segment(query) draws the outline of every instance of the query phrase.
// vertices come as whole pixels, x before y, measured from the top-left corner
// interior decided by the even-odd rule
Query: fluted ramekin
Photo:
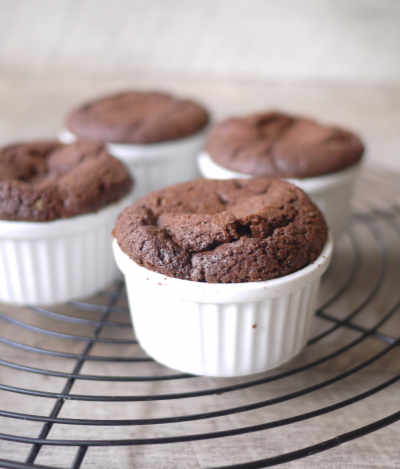
[[[122,210],[133,201],[130,194],[119,201],[109,205],[96,212],[69,218],[46,222],[0,221],[0,302],[22,305],[26,304],[37,305],[44,305],[64,302],[72,299],[90,295],[105,287],[120,275],[114,260],[111,245],[112,238],[111,233],[117,217]]]
[[[148,193],[170,185],[198,178],[199,174],[196,162],[196,156],[204,145],[207,133],[207,128],[188,137],[172,141],[150,144],[126,144],[108,143],[106,146],[109,153],[123,162],[130,171],[134,178],[135,182],[135,191],[134,196],[136,200],[142,197]],[[76,140],[76,136],[67,130],[63,130],[59,135],[59,140],[64,143],[71,143]]]
[[[350,203],[353,185],[356,178],[360,170],[360,163],[347,169],[338,172],[316,177],[302,178],[285,178],[284,180],[292,183],[304,191],[318,207],[324,215],[331,234],[335,239],[339,236],[345,228],[350,214]],[[198,156],[198,165],[201,175],[207,179],[248,179],[256,176],[236,172],[223,167],[214,162],[208,153],[203,151]]]
[[[300,352],[308,340],[310,325],[315,308],[320,279],[330,262],[333,244],[330,236],[321,253],[314,263],[290,275],[267,281],[231,284],[211,284],[171,278],[139,266],[122,251],[114,239],[113,247],[117,264],[125,276],[131,315],[136,336],[143,349],[157,361],[171,368],[197,375],[220,377],[230,377],[254,374],[271,369],[291,359]]]

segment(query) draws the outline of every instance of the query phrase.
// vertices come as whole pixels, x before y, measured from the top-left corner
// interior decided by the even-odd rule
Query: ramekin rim
[[[335,184],[336,181],[341,180],[345,177],[351,177],[353,173],[359,170],[362,165],[362,159],[356,163],[342,170],[317,176],[313,176],[302,178],[290,178],[276,177],[279,179],[298,185],[310,183],[317,185],[325,186],[330,183]],[[258,176],[238,172],[222,166],[215,162],[207,151],[202,150],[197,155],[198,163],[203,158],[207,158],[208,162],[215,166],[217,170],[223,171],[232,175],[232,178],[245,179],[250,179]]]
[[[118,211],[122,211],[124,207],[131,203],[133,194],[135,189],[133,188],[128,194],[121,198],[102,207],[95,212],[86,213],[66,218],[40,222],[36,221],[0,220],[0,239],[14,237],[24,239],[28,238],[30,239],[40,237],[53,237],[57,234],[51,234],[50,231],[61,231],[66,228],[70,228],[72,224],[78,228],[72,232],[83,232],[87,229],[79,229],[83,227],[76,224],[77,220],[80,225],[85,224],[93,226],[91,222],[103,215],[105,219],[107,215]],[[31,231],[42,232],[40,235]],[[94,226],[98,226],[96,223]]]
[[[322,276],[329,265],[332,256],[333,248],[333,240],[332,235],[328,232],[328,238],[319,255],[315,261],[299,270],[290,274],[276,278],[257,282],[235,283],[213,283],[197,282],[189,280],[177,279],[155,271],[151,271],[137,264],[124,253],[119,246],[117,241],[114,237],[113,242],[114,252],[117,258],[119,251],[126,258],[122,258],[131,261],[138,269],[142,269],[149,276],[156,277],[165,284],[166,282],[177,287],[179,285],[185,285],[190,286],[192,290],[196,289],[200,290],[206,286],[207,290],[211,293],[225,293],[231,290],[235,289],[235,293],[244,293],[253,291],[274,290],[273,296],[278,296],[279,290],[275,293],[275,289],[285,285],[294,284],[306,278]],[[119,264],[117,259],[117,263],[121,271],[126,274]]]
[[[177,139],[158,142],[145,144],[123,143],[111,142],[107,142],[103,144],[107,146],[110,145],[117,147],[124,148],[128,149],[132,147],[139,149],[137,150],[156,148],[160,148],[164,146],[173,146],[177,144],[189,142],[193,139],[201,136],[209,131],[211,124],[207,124],[206,126],[192,134]],[[64,127],[58,132],[57,136],[59,140],[63,143],[62,139],[64,135],[72,138],[77,139],[76,135]]]

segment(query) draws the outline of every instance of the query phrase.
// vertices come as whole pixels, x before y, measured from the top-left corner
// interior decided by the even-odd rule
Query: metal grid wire
[[[66,306],[44,309],[36,307],[14,308],[0,307],[0,346],[9,352],[0,360],[0,439],[6,444],[18,443],[25,451],[25,460],[0,459],[0,468],[56,467],[40,464],[40,454],[47,450],[60,451],[57,466],[79,469],[88,455],[98,447],[111,447],[116,456],[121,448],[163,444],[165,453],[175,461],[174,467],[184,467],[173,448],[176,443],[192,444],[197,441],[219,442],[229,437],[237,436],[236,445],[241,446],[241,438],[269,430],[309,421],[338,410],[356,408],[356,404],[393,386],[400,380],[400,373],[395,372],[378,384],[344,399],[304,412],[300,403],[295,414],[268,421],[261,412],[261,422],[254,416],[252,425],[241,425],[232,419],[241,414],[247,414],[313,395],[359,373],[393,354],[400,358],[400,330],[398,318],[400,308],[400,290],[398,286],[400,260],[400,180],[398,176],[369,171],[364,173],[357,186],[354,198],[354,213],[348,229],[338,244],[333,262],[322,282],[322,302],[316,313],[319,328],[310,341],[306,351],[288,365],[264,374],[230,381],[196,377],[168,370],[145,356],[132,336],[124,286],[122,282],[101,293],[91,301],[74,301]],[[277,455],[219,467],[241,469],[270,467],[325,451],[379,430],[400,420],[400,408],[388,416],[382,408],[382,417],[366,425],[342,433],[332,438]],[[321,365],[351,356],[356,347],[373,340],[381,346],[352,366],[352,360],[336,374],[294,390],[292,383],[280,388],[288,390],[269,397],[268,386],[318,370]],[[116,418],[109,406],[130,403],[148,410],[135,413],[141,418]],[[222,404],[209,403],[203,398],[234,395],[241,390],[240,405],[229,405],[229,398]],[[119,431],[116,438],[96,438],[96,428],[104,431],[107,426]],[[255,388],[265,390],[267,399],[254,401],[244,392]],[[354,297],[355,287],[365,269],[370,270],[369,281]],[[28,423],[35,424],[35,436],[26,436],[27,432],[14,430]],[[321,354],[308,360],[307,350],[320,345]],[[351,340],[334,342],[330,339],[351,331]],[[2,404],[11,394],[15,410],[5,410]],[[29,410],[34,398],[40,399],[42,412]],[[78,391],[87,387],[92,382],[91,393],[82,394]],[[191,413],[197,401],[201,402],[199,413]],[[200,432],[189,424],[201,421]],[[70,447],[67,459],[61,449]],[[212,424],[216,422],[226,422],[222,428]],[[95,407],[95,418],[88,418]],[[69,412],[64,412],[66,405],[72,406]],[[96,370],[93,374],[84,370]]]

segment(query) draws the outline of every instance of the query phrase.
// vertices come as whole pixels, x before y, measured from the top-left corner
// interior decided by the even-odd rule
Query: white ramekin
[[[44,305],[64,302],[72,299],[90,295],[105,287],[120,275],[114,259],[111,244],[112,238],[111,233],[118,215],[133,200],[130,194],[117,202],[109,205],[95,213],[86,214],[74,217],[46,222],[0,221],[0,302],[22,305],[26,304],[37,305]]]
[[[122,252],[115,239],[113,245],[116,262],[125,276],[131,314],[136,336],[144,350],[157,361],[171,368],[197,375],[220,377],[234,377],[262,372],[275,367],[289,360],[301,351],[309,338],[309,328],[315,308],[320,279],[330,261],[333,243],[330,238],[315,262],[295,273],[268,281],[234,284],[209,284],[171,278],[139,266]]]
[[[207,128],[188,137],[172,141],[152,144],[123,144],[109,143],[106,145],[109,153],[124,163],[130,171],[135,180],[135,201],[148,193],[170,185],[194,179],[199,177],[196,161],[196,155],[204,145],[208,129]],[[71,143],[76,140],[76,136],[67,130],[63,130],[59,135],[59,140],[64,143]]]
[[[292,183],[303,190],[319,208],[323,214],[333,237],[337,238],[345,228],[350,214],[350,200],[354,181],[360,170],[360,163],[345,170],[326,175],[301,179],[295,178],[285,178],[284,180]],[[235,178],[244,179],[248,179],[256,176],[237,172],[224,168],[213,161],[207,152],[202,151],[198,156],[198,165],[201,175],[207,179],[231,179]]]

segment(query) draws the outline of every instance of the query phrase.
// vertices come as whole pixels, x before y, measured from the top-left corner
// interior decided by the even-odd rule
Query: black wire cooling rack
[[[320,305],[316,313],[313,335],[303,354],[284,366],[265,374],[239,379],[221,379],[201,378],[175,372],[155,363],[143,353],[132,335],[124,287],[122,281],[88,301],[78,301],[48,309],[33,307],[19,308],[0,305],[0,467],[8,468],[153,467],[219,467],[240,469],[261,468],[283,464],[320,453],[379,430],[400,420],[400,407],[395,396],[399,394],[400,368],[400,274],[400,177],[366,170],[358,183],[354,197],[354,214],[347,231],[338,242],[332,264],[322,281]]]

